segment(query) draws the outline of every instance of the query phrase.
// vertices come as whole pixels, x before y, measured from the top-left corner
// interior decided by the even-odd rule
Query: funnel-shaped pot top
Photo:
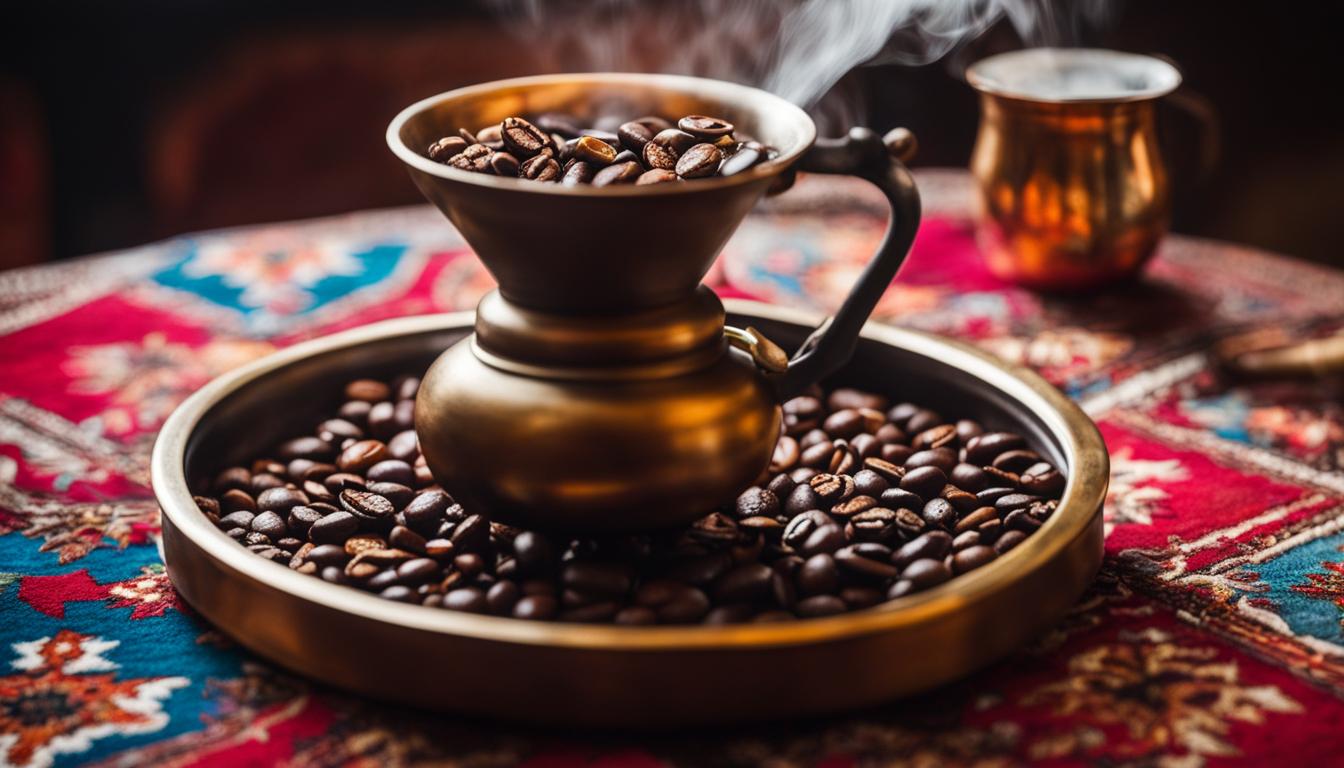
[[[777,176],[790,167],[814,141],[816,128],[801,108],[768,93],[732,83],[680,76],[632,74],[576,74],[545,76],[493,82],[452,91],[416,103],[399,114],[388,127],[387,140],[394,153],[406,164],[417,187],[454,223],[499,283],[502,296],[523,307],[561,313],[623,312],[659,306],[689,297],[732,232]],[[428,160],[424,153],[429,144],[462,128],[474,131],[510,116],[532,116],[554,110],[592,121],[609,114],[631,119],[654,114],[674,119],[687,114],[706,114],[728,119],[742,133],[778,150],[778,156],[736,176],[643,186],[575,187],[467,172]]]

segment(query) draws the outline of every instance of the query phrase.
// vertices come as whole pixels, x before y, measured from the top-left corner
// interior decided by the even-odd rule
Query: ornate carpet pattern
[[[968,187],[960,174],[930,173],[921,177],[929,212],[910,261],[878,310],[882,319],[969,340],[1006,359],[1033,367],[1079,402],[1099,424],[1113,458],[1105,563],[1097,583],[1064,621],[1013,657],[969,679],[921,697],[842,717],[695,734],[624,736],[536,731],[367,703],[272,667],[234,646],[177,600],[157,555],[158,513],[148,484],[148,455],[157,430],[178,401],[220,372],[294,342],[383,318],[471,307],[491,281],[439,214],[416,208],[202,234],[80,261],[0,274],[0,765],[30,768],[91,763],[114,765],[525,765],[537,768],[769,765],[1121,765],[1342,764],[1344,755],[1344,384],[1333,382],[1237,384],[1224,381],[1208,364],[1211,343],[1247,327],[1274,322],[1301,336],[1344,327],[1344,274],[1231,245],[1171,236],[1141,283],[1124,291],[1084,298],[1045,297],[1001,284],[982,269],[968,223]],[[862,187],[809,178],[744,223],[710,278],[725,293],[826,310],[837,305],[874,248],[885,224],[876,197]]]

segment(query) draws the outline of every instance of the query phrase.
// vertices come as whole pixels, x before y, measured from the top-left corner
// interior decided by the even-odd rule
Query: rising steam
[[[814,106],[849,70],[866,63],[926,64],[937,60],[1005,18],[1027,46],[1075,44],[1079,28],[1108,20],[1110,0],[581,0],[486,0],[509,18],[554,70],[658,71],[702,75],[759,85],[803,106]]]

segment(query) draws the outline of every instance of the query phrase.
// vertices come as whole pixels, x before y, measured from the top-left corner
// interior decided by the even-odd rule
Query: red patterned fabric
[[[180,399],[220,372],[296,341],[388,317],[471,307],[491,281],[447,225],[428,209],[409,209],[197,235],[80,262],[0,274],[0,765],[139,764],[435,764],[548,768],[686,765],[1121,765],[1344,764],[1344,409],[1339,381],[1240,384],[1222,380],[1208,365],[1209,344],[1248,326],[1274,322],[1301,336],[1344,329],[1344,275],[1239,247],[1172,236],[1138,285],[1083,299],[1041,296],[999,283],[980,264],[969,223],[969,187],[961,173],[925,173],[920,178],[929,213],[909,263],[879,308],[880,319],[966,338],[1003,358],[1032,366],[1072,396],[1098,421],[1113,458],[1105,563],[1097,583],[1066,618],[1013,657],[969,679],[910,700],[823,720],[650,737],[557,733],[417,712],[361,701],[278,670],[235,647],[178,601],[154,549],[159,524],[145,469],[155,432]],[[827,310],[839,303],[882,234],[881,200],[861,185],[809,178],[743,224],[710,279],[723,292]]]

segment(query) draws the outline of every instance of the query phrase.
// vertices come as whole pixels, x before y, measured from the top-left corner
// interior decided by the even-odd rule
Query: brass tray
[[[169,576],[187,603],[239,643],[267,659],[321,681],[378,699],[540,723],[612,727],[661,727],[791,717],[861,707],[935,687],[999,659],[1060,618],[1094,578],[1102,557],[1102,508],[1108,480],[1108,457],[1097,429],[1073,403],[1039,377],[945,338],[869,323],[852,361],[832,382],[861,386],[1022,433],[1070,477],[1057,512],[1039,531],[1001,559],[932,589],[851,614],[778,624],[639,628],[531,622],[400,604],[292,571],[246,551],[213,526],[193,504],[187,479],[256,454],[284,436],[307,428],[340,397],[336,383],[353,377],[421,370],[448,345],[471,331],[472,312],[388,320],[297,345],[213,380],[176,409],[157,438],[152,460],[153,487],[163,511],[161,547]],[[729,323],[755,326],[787,347],[799,344],[818,320],[810,314],[752,302],[728,301]]]

